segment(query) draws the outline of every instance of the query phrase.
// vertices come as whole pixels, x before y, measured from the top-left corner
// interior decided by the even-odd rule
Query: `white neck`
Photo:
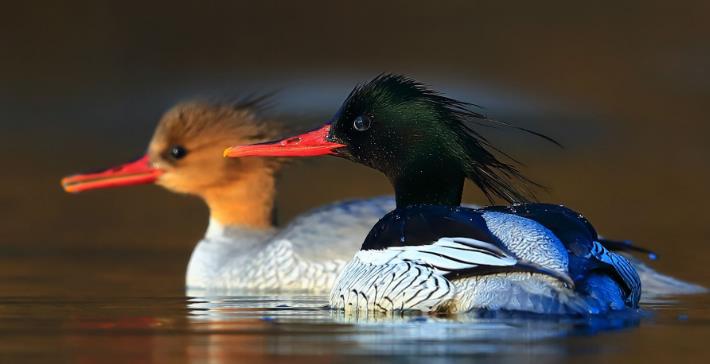
[[[205,234],[204,240],[216,242],[217,241],[237,245],[240,247],[246,247],[265,240],[265,238],[273,233],[275,229],[273,228],[264,229],[238,225],[225,225],[213,218],[210,218],[208,227]]]
[[[220,223],[215,219],[210,217],[208,227],[205,234],[205,240],[217,240],[222,239],[225,235],[225,226]]]
[[[224,225],[211,217],[204,238],[197,245],[193,251],[187,268],[186,281],[188,288],[207,287],[215,283],[213,281],[226,266],[235,262],[235,258],[247,255],[254,248],[269,241],[269,237],[273,234],[274,229],[257,229],[234,225]]]

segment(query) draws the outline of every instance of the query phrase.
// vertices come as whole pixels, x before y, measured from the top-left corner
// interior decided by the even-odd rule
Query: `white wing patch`
[[[516,259],[508,255],[496,246],[492,244],[468,238],[441,238],[432,245],[404,247],[394,247],[389,249],[400,251],[398,258],[418,262],[432,267],[437,271],[446,273],[459,270],[463,270],[473,268],[480,265],[493,266],[512,266],[518,263]]]
[[[331,293],[330,302],[332,307],[348,310],[365,311],[416,310],[431,311],[445,304],[455,296],[455,286],[444,276],[449,273],[471,269],[481,266],[500,267],[514,266],[519,262],[494,245],[469,238],[442,238],[430,245],[399,247],[393,247],[383,250],[360,251],[339,276]]]

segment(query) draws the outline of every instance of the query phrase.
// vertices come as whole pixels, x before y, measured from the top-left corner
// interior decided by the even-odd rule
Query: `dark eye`
[[[369,129],[371,125],[371,119],[365,115],[361,115],[356,118],[353,123],[353,127],[358,131],[365,131]]]
[[[181,159],[186,156],[187,152],[187,148],[186,150],[183,146],[177,145],[175,145],[171,147],[170,152],[170,156],[175,159]]]

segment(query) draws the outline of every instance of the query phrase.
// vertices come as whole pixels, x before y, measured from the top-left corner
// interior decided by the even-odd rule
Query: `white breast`
[[[333,203],[301,215],[281,231],[267,230],[252,230],[239,227],[224,227],[215,221],[211,221],[205,238],[199,242],[192,255],[187,270],[186,282],[189,294],[225,294],[242,290],[267,290],[272,291],[293,290],[315,292],[329,292],[335,279],[345,265],[359,249],[371,227],[387,212],[394,207],[394,200],[389,196],[369,199]]]

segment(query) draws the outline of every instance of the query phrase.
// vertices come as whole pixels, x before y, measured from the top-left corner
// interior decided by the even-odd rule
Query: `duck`
[[[242,159],[246,157],[310,157],[328,155],[344,158],[382,172],[394,187],[396,207],[373,225],[359,250],[338,276],[329,296],[330,308],[347,311],[388,312],[412,310],[443,313],[479,311],[504,311],[540,314],[601,314],[613,311],[639,309],[642,281],[634,265],[623,255],[606,248],[593,226],[583,215],[562,205],[535,202],[532,190],[537,184],[520,173],[514,159],[494,145],[476,130],[476,126],[493,127],[507,124],[491,120],[473,109],[474,105],[450,98],[404,75],[381,74],[369,82],[355,87],[329,122],[315,130],[267,143],[233,146],[223,151],[226,157]],[[460,206],[465,179],[472,181],[492,203],[496,197],[508,205],[473,208]],[[553,142],[551,138],[527,129],[520,129]]]
[[[166,112],[159,121],[145,154],[130,162],[96,172],[75,174],[62,179],[61,183],[65,191],[72,193],[145,184],[156,184],[170,191],[199,197],[208,205],[210,213],[209,223],[204,236],[195,246],[186,269],[186,291],[190,296],[229,295],[246,290],[327,293],[344,265],[358,249],[371,226],[385,213],[395,207],[391,195],[334,202],[303,213],[281,229],[275,227],[272,219],[276,190],[276,175],[284,163],[270,158],[224,159],[222,153],[224,147],[234,143],[252,143],[275,139],[282,128],[279,123],[259,118],[259,113],[268,102],[264,97],[255,97],[231,102],[192,100],[179,103]]]

